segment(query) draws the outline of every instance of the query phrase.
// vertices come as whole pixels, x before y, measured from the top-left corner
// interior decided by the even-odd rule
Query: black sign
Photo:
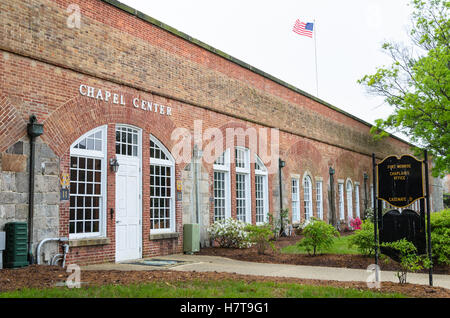
[[[389,156],[377,165],[378,173],[378,199],[381,199],[396,207],[400,208],[408,206],[416,200],[424,197],[423,185],[422,162],[409,155],[403,155],[400,159],[395,156]]]
[[[401,212],[394,210],[388,211],[382,218],[382,225],[380,229],[380,242],[393,242],[404,238],[414,244],[419,254],[423,254],[426,252],[425,245],[425,232],[424,221],[422,221],[419,214],[414,211],[409,209],[406,209]],[[381,252],[389,256],[396,261],[400,261],[399,255],[398,251],[385,247],[381,247]]]

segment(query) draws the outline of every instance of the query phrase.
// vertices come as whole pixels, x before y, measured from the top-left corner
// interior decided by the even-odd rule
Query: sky
[[[375,74],[377,67],[391,65],[391,60],[381,49],[381,44],[387,41],[408,43],[408,29],[411,24],[410,17],[412,10],[408,0],[257,0],[122,0],[120,1],[172,27],[294,86],[331,104],[371,124],[378,118],[385,118],[393,111],[382,97],[369,95],[364,87],[356,81],[367,74]],[[311,38],[295,34],[292,29],[297,19],[304,22],[314,22],[315,37]],[[396,133],[401,138],[408,140],[407,136]]]

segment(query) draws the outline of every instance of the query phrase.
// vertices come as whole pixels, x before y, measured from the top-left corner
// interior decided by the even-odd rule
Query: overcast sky
[[[373,74],[377,67],[390,64],[391,60],[381,49],[381,44],[386,41],[409,42],[407,37],[412,9],[407,0],[253,0],[122,0],[120,1],[195,38],[282,80],[370,123],[379,118],[385,118],[391,111],[390,107],[384,103],[382,98],[368,95],[363,86],[357,84],[357,80],[366,74]],[[315,22],[315,39],[298,35],[291,31],[297,19],[306,22]],[[315,44],[317,48],[318,94],[316,89]]]

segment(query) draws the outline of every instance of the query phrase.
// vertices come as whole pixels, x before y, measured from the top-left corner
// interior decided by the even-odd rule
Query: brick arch
[[[171,120],[166,116],[162,116],[152,113],[146,113],[141,110],[129,107],[108,103],[83,96],[79,96],[63,104],[44,121],[44,132],[42,138],[56,154],[61,157],[70,147],[73,142],[87,132],[99,126],[107,124],[127,124],[143,129],[143,144],[146,144],[145,136],[151,133],[169,149],[173,148],[172,147],[171,133],[175,126]]]
[[[361,156],[357,154],[354,154],[346,151],[340,155],[336,160],[336,176],[343,179],[351,178],[353,182],[357,181],[362,182],[364,172],[368,173],[369,176],[371,171],[368,164],[371,160],[368,158],[361,158]]]
[[[237,146],[237,139],[235,136],[234,140],[227,140],[227,135],[226,130],[229,128],[238,129],[242,129],[245,131],[249,128],[255,129],[256,135],[256,141],[258,146],[254,152],[254,147],[251,147],[250,142],[250,138],[246,137],[243,145],[239,146],[243,146],[251,150],[251,160],[256,160],[254,155],[258,155],[261,159],[260,150],[260,144],[259,146],[260,138],[260,132],[259,128],[267,128],[265,127],[255,127],[244,122],[236,121],[228,121],[221,126],[216,128],[220,130],[222,136],[222,140],[215,140],[212,142],[221,144],[223,151],[229,148]],[[270,151],[271,151],[270,146],[271,131],[268,128],[268,136],[267,147],[270,149],[266,149],[268,156],[271,156]],[[206,170],[211,173],[213,168],[212,164],[207,163],[203,163]],[[230,159],[233,163],[234,156],[234,152],[233,152]],[[265,162],[264,163],[267,169],[271,164]],[[276,165],[278,165],[278,155],[275,160],[277,160]],[[216,159],[220,154],[216,154]],[[203,145],[205,149],[205,142]]]
[[[6,151],[7,149],[25,135],[26,135],[27,124],[18,110],[10,101],[8,97],[4,94],[0,94],[0,118],[3,118],[0,121],[0,152]]]
[[[326,171],[328,168],[326,164],[324,164],[322,155],[314,144],[306,140],[300,140],[295,143],[286,151],[285,156],[286,165],[285,169],[288,176],[291,172],[303,176],[304,172],[308,170],[312,178],[319,176],[326,177]]]

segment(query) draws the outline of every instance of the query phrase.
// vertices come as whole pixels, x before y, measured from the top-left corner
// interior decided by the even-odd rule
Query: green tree
[[[409,135],[413,143],[428,150],[434,161],[433,176],[441,176],[450,173],[450,45],[450,22],[448,18],[449,1],[443,0],[413,0],[414,11],[411,18],[413,23],[410,33],[411,43],[408,47],[399,43],[385,43],[382,47],[394,61],[390,66],[377,68],[376,74],[363,76],[358,82],[366,87],[369,93],[383,96],[388,104],[394,108],[394,112],[386,119],[377,119],[371,130],[376,140],[388,135],[385,129],[401,131]],[[416,151],[421,151],[417,146]]]

